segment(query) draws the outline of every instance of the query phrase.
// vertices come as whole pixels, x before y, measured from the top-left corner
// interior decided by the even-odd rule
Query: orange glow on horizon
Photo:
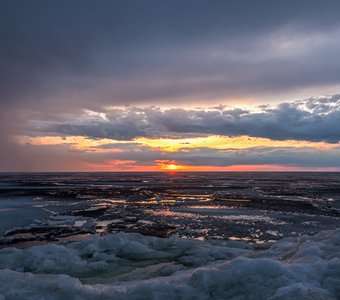
[[[270,164],[218,166],[200,165],[196,166],[183,164],[174,160],[176,156],[168,154],[171,152],[189,152],[193,149],[206,148],[229,152],[236,151],[240,151],[253,148],[285,148],[290,147],[295,148],[316,149],[322,151],[326,151],[330,149],[335,149],[340,150],[340,143],[335,143],[300,141],[289,140],[287,141],[280,141],[262,138],[243,136],[232,137],[212,135],[201,137],[173,139],[175,138],[138,138],[128,141],[124,141],[108,139],[95,139],[79,136],[16,136],[15,141],[22,145],[42,146],[43,147],[54,145],[62,146],[61,151],[77,150],[79,154],[80,152],[86,153],[83,159],[75,160],[72,164],[72,170],[77,171],[129,172],[233,172],[262,171],[340,171],[340,168],[334,167],[304,167],[288,165]],[[147,147],[153,150],[158,150],[152,163],[149,158],[146,162],[138,161],[138,156],[133,153],[139,153],[144,151],[148,151]],[[126,151],[130,151],[130,155],[120,155]],[[111,155],[101,156],[98,154],[109,153]],[[163,157],[159,161],[155,157]],[[68,170],[68,166],[64,167]]]
[[[221,166],[201,166],[179,165],[172,161],[155,161],[155,165],[136,165],[134,161],[119,161],[115,160],[110,162],[99,164],[101,163],[90,163],[84,164],[80,170],[84,170],[108,172],[167,172],[171,173],[182,172],[291,172],[302,171],[300,172],[316,171],[335,172],[340,171],[340,169],[335,167],[327,167],[313,168],[294,166],[274,165],[270,164],[254,165],[243,165]]]

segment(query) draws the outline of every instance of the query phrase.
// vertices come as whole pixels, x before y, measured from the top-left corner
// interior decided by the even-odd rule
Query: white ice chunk
[[[320,232],[318,235],[284,239],[263,250],[246,249],[242,243],[220,241],[211,242],[176,238],[164,239],[133,234],[120,233],[115,235],[97,236],[85,241],[59,245],[37,246],[22,250],[10,248],[0,250],[0,298],[11,299],[113,299],[197,299],[338,299],[340,294],[340,230]]]

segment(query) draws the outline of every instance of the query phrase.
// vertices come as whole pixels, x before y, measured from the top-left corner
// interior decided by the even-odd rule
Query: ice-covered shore
[[[332,231],[324,231],[312,237],[286,238],[265,249],[257,250],[244,243],[235,241],[218,241],[212,242],[175,238],[164,239],[133,234],[122,233],[97,237],[84,241],[60,245],[52,244],[24,249],[7,248],[0,250],[0,299],[184,299],[340,299],[340,229]]]

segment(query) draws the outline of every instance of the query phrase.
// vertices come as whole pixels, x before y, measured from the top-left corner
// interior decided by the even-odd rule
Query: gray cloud
[[[340,5],[338,1],[307,1],[276,3],[269,1],[172,1],[168,3],[160,1],[103,1],[99,3],[91,1],[15,1],[2,1],[0,13],[0,102],[11,102],[22,107],[33,107],[49,111],[58,111],[62,103],[65,110],[114,104],[132,104],[142,102],[167,103],[169,98],[182,103],[184,97],[192,100],[223,99],[264,95],[307,87],[338,84],[340,78],[339,57],[340,44],[337,39],[339,32],[338,12]]]
[[[261,111],[256,112],[240,109],[225,109],[216,108],[208,110],[200,109],[191,110],[183,109],[170,109],[162,110],[156,107],[140,108],[131,108],[111,110],[91,117],[82,115],[71,120],[39,121],[31,124],[31,130],[37,134],[77,135],[95,138],[107,138],[119,140],[129,140],[139,137],[178,137],[208,135],[212,134],[216,135],[235,136],[246,135],[256,137],[263,137],[278,140],[285,140],[290,139],[312,141],[324,141],[332,143],[340,142],[340,129],[338,125],[340,121],[340,94],[332,97],[314,98],[287,103],[283,103],[273,107],[263,105]]]
[[[183,153],[177,157],[174,154],[174,159],[180,163],[199,166],[205,165],[208,166],[221,166],[244,165],[277,165],[303,167],[319,168],[320,167],[329,167],[340,168],[340,160],[339,158],[340,152],[339,148],[327,151],[321,151],[316,149],[304,148],[269,148],[252,148],[244,150],[237,150],[225,151],[209,149],[193,149],[189,154]]]

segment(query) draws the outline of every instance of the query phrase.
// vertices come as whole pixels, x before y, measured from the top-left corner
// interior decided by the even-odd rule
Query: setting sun
[[[172,170],[176,170],[180,168],[180,166],[173,164],[168,164],[170,165],[166,165],[165,164],[164,169]]]
[[[184,166],[178,165],[175,161],[163,160],[159,160],[155,162],[157,163],[157,164],[161,170],[174,171],[178,170],[183,169]]]

